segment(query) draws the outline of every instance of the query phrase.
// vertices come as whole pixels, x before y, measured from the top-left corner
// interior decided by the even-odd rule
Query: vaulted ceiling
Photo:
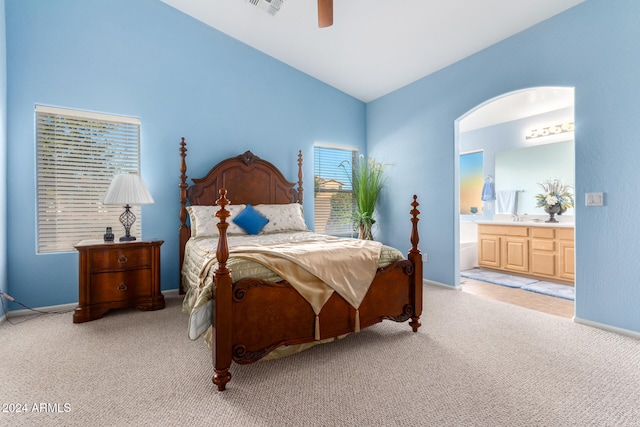
[[[334,25],[324,28],[318,28],[316,0],[161,0],[169,5],[240,41],[365,102],[371,101],[458,61],[580,3],[585,0],[334,0]],[[271,5],[280,6],[276,14],[267,11]]]

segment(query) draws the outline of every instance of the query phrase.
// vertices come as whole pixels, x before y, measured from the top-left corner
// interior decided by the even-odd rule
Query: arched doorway
[[[563,181],[575,184],[575,157],[573,134],[552,135],[537,139],[527,138],[533,130],[574,121],[574,89],[565,87],[535,87],[507,93],[477,105],[455,121],[455,161],[456,213],[461,221],[455,221],[455,237],[458,243],[454,265],[455,269],[456,284],[460,287],[460,271],[477,265],[477,224],[485,222],[503,223],[524,218],[528,220],[545,219],[545,212],[535,206],[535,196],[539,189],[537,184],[547,179],[562,177]],[[504,206],[500,203],[500,213],[495,200],[481,200],[480,195],[483,185],[491,179],[495,189],[509,188],[517,192],[518,204],[512,215],[504,215]],[[514,163],[515,172],[507,174],[504,166],[505,158]],[[560,160],[551,153],[561,149],[562,157],[571,161]],[[562,220],[570,221],[574,218],[572,209]],[[464,198],[471,193],[477,198],[472,203]],[[468,164],[474,164],[475,170],[468,174]],[[473,162],[464,160],[474,158]]]

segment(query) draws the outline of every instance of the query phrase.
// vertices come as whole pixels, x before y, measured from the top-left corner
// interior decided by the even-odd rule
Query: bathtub
[[[478,265],[477,223],[466,221],[460,221],[460,271],[463,271],[472,269]]]

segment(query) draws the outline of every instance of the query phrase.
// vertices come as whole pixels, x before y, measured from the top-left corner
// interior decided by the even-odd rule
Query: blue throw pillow
[[[269,221],[268,219],[258,212],[250,205],[246,205],[245,209],[235,216],[236,217],[232,221],[243,229],[249,234],[255,235],[258,234]]]

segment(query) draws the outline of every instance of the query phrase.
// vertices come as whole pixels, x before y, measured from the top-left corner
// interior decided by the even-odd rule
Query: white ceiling
[[[443,68],[584,1],[578,0],[334,0],[334,25],[326,28],[317,28],[317,2],[313,0],[285,0],[277,14],[272,15],[246,0],[160,0],[165,3],[250,46],[365,102],[371,101]]]

